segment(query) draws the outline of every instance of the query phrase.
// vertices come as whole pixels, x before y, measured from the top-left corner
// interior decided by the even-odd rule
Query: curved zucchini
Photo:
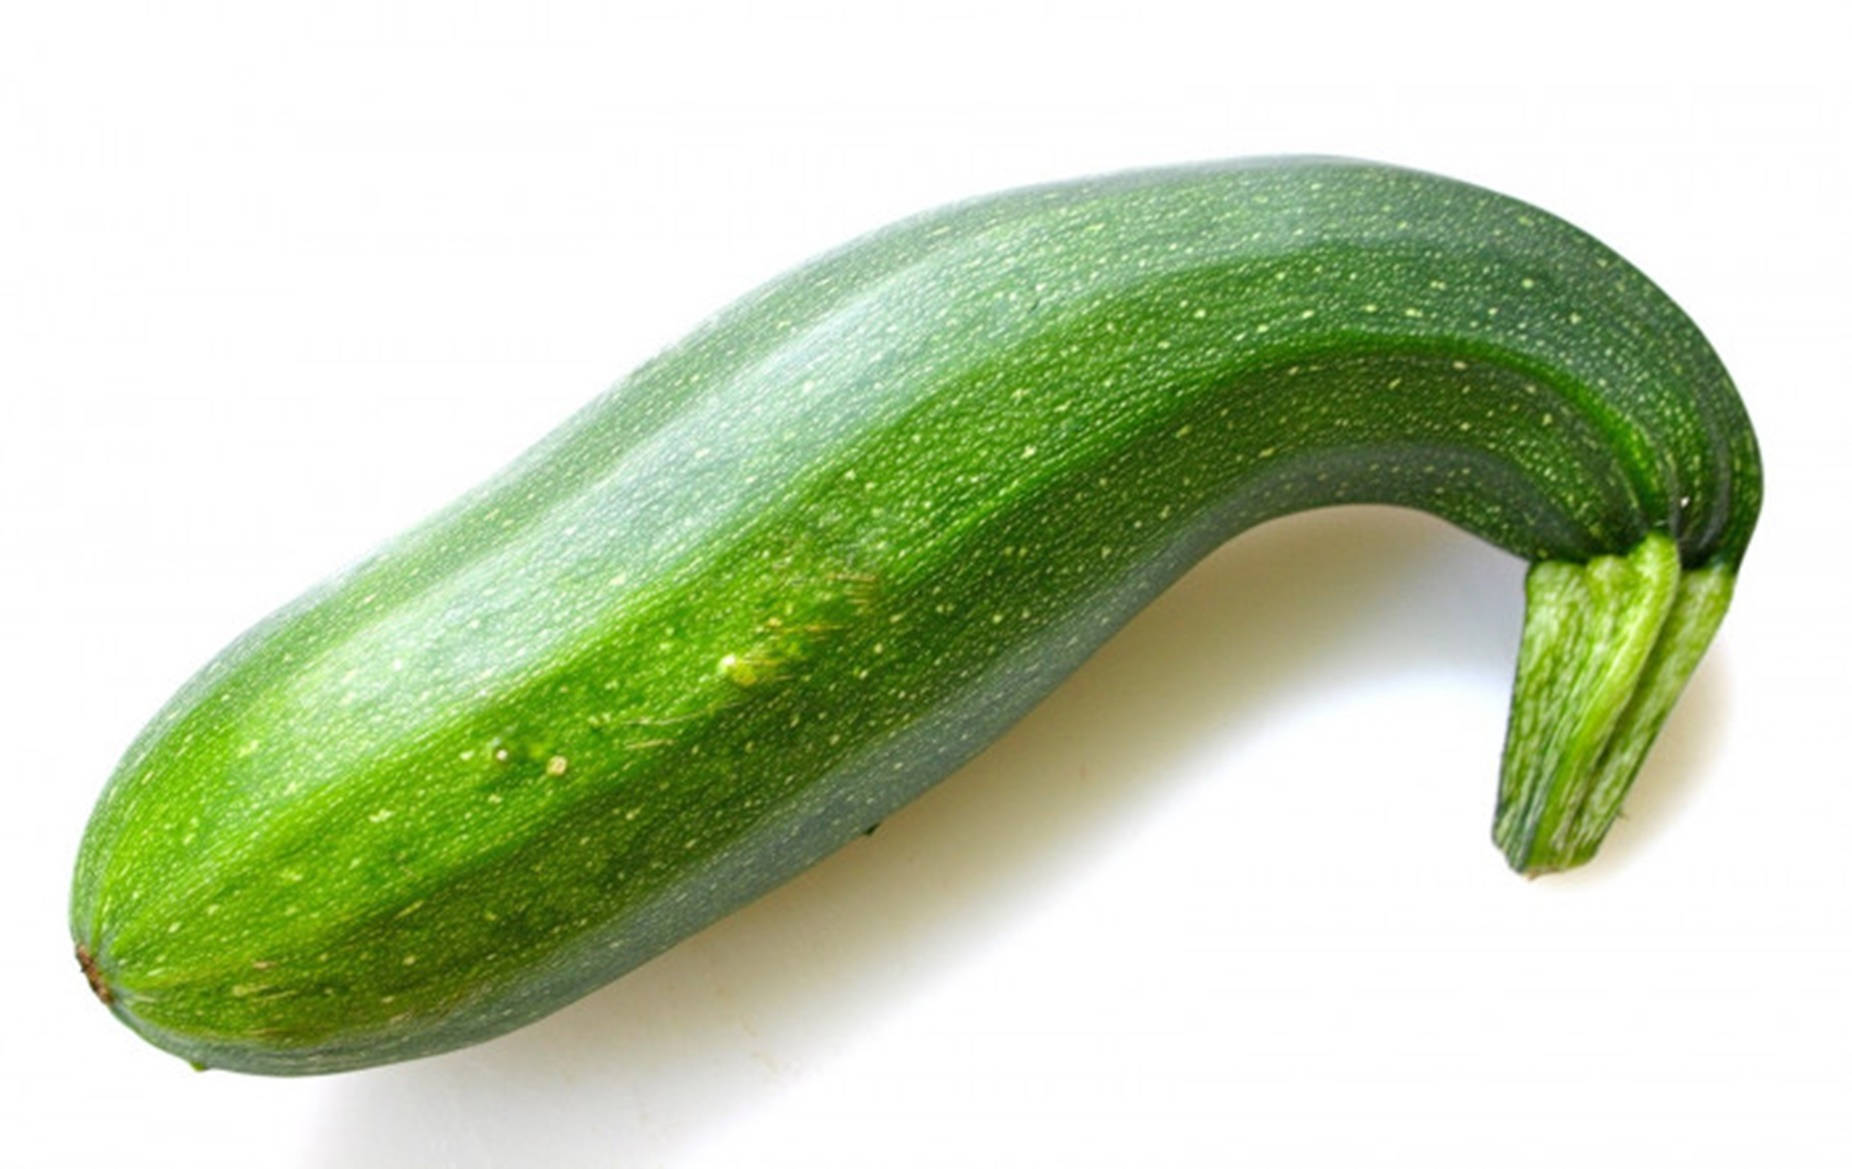
[[[1530,873],[1576,864],[1592,855],[1657,729],[1720,619],[1758,511],[1761,473],[1751,428],[1726,372],[1692,322],[1644,276],[1583,232],[1527,204],[1433,175],[1340,159],[1271,159],[1150,171],[1011,192],[915,217],[853,243],[755,291],[630,376],[481,488],[251,630],[190,681],[131,746],[95,808],[77,863],[70,922],[91,985],[123,1022],[197,1064],[284,1075],[332,1071],[425,1055],[490,1038],[585,994],[829,853],[957,767],[1017,719],[1179,574],[1238,531],[1289,511],[1362,500],[1421,507],[1535,563],[1494,832],[1512,866]]]

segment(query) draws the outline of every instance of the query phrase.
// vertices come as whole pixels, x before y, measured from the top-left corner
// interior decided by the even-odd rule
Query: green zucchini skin
[[[197,1064],[278,1075],[329,1072],[427,1055],[505,1033],[584,995],[850,841],[993,740],[1195,561],[1241,530],[1287,512],[1354,501],[1425,509],[1528,560],[1578,565],[1673,542],[1653,580],[1688,569],[1733,579],[1760,506],[1760,468],[1752,431],[1729,377],[1698,330],[1664,294],[1612,251],[1565,222],[1513,199],[1433,175],[1343,159],[1277,158],[1153,170],[1003,193],[915,217],[852,243],[756,290],[607,392],[480,489],[261,623],[193,677],[132,744],[97,804],[76,861],[70,923],[93,988],[138,1033]]]

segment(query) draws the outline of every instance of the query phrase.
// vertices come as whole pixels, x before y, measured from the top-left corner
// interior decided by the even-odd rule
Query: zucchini
[[[754,291],[630,376],[476,491],[255,627],[192,678],[134,741],[98,801],[77,859],[70,917],[80,962],[98,997],[145,1038],[200,1065],[274,1074],[321,1073],[423,1056],[502,1034],[582,996],[855,838],[997,737],[1191,564],[1244,528],[1304,508],[1365,501],[1421,507],[1534,563],[1493,835],[1513,867],[1531,874],[1584,862],[1600,842],[1647,747],[1720,620],[1759,509],[1760,467],[1752,430],[1726,371],[1693,323],[1647,278],[1583,232],[1526,204],[1445,178],[1355,160],[1284,158],[1162,169],[1014,191],[927,213],[858,240]]]

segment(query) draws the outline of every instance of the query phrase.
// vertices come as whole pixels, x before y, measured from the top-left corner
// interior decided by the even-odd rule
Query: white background
[[[0,27],[0,823],[0,1158],[7,1165],[362,1166],[1824,1165],[1852,1163],[1852,793],[1846,754],[1849,247],[1847,33],[1826,10],[1762,2],[1729,18],[1601,5],[683,5],[674,18],[560,4],[445,3],[6,5]],[[63,918],[70,862],[91,801],[131,734],[183,677],[262,613],[480,479],[628,368],[747,287],[862,230],[953,197],[1135,164],[1280,151],[1340,152],[1430,168],[1517,194],[1575,220],[1627,254],[1687,306],[1734,370],[1765,444],[1769,498],[1731,618],[1661,740],[1605,853],[1584,872],[1527,883],[1510,875],[1486,838],[1521,603],[1521,565],[1422,516],[1371,509],[1318,514],[1257,530],[1206,562],[991,751],[867,839],[617,984],[528,1030],[461,1054],[315,1081],[199,1074],[141,1042],[94,1004],[72,960]]]

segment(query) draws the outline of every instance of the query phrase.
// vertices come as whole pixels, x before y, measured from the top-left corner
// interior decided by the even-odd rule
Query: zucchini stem
[[[1526,579],[1526,609],[1493,834],[1513,869],[1530,876],[1575,867],[1592,858],[1613,821],[1648,749],[1719,625],[1733,591],[1734,571],[1723,564],[1682,572],[1676,544],[1655,533],[1625,556],[1602,556],[1583,564],[1548,560],[1534,565]]]

